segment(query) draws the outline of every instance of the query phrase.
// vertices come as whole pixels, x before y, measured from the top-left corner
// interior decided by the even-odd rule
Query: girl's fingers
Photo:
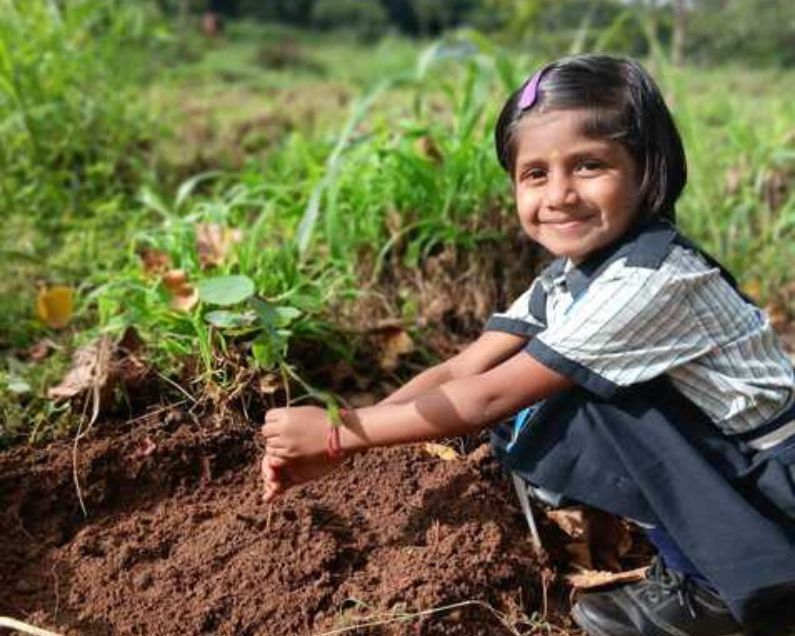
[[[277,458],[283,461],[288,459],[292,456],[286,448],[269,444],[266,451],[266,456]]]
[[[263,495],[263,499],[266,503],[270,502],[283,492],[283,488],[279,483],[267,486]]]
[[[285,458],[276,456],[270,455],[266,453],[265,458],[264,458],[268,463],[271,467],[278,468],[287,465],[288,462]]]
[[[266,422],[266,424],[261,427],[260,431],[261,435],[267,439],[272,438],[281,434],[281,429],[278,425],[278,422],[274,422],[272,423]]]

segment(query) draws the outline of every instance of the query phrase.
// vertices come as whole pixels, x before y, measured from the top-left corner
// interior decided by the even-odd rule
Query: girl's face
[[[518,216],[526,233],[557,256],[566,256],[577,264],[592,252],[611,243],[629,229],[637,214],[639,203],[639,171],[627,149],[616,141],[585,136],[583,129],[588,114],[583,110],[559,110],[545,113],[531,113],[519,122],[517,130],[517,153],[513,181]]]

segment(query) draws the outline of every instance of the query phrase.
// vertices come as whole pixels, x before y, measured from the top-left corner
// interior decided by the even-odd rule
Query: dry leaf
[[[423,157],[431,161],[437,165],[443,163],[443,156],[438,146],[433,138],[427,134],[417,139],[414,146],[417,153]]]
[[[275,393],[283,387],[283,381],[280,375],[272,373],[267,373],[261,376],[260,375],[258,384],[260,393],[264,395],[271,395]]]
[[[78,349],[73,355],[71,367],[64,378],[59,384],[48,391],[48,398],[53,399],[70,398],[90,389],[97,390],[104,388],[108,380],[112,350],[111,341],[108,336],[104,336],[97,341]]]
[[[621,558],[630,552],[633,545],[632,537],[627,523],[617,517],[601,511],[591,510],[589,516],[590,525],[589,542],[595,563],[601,568],[616,571],[621,571]]]
[[[405,330],[398,328],[390,328],[385,330],[381,338],[381,350],[379,359],[379,363],[382,369],[386,371],[394,370],[398,365],[400,356],[414,350],[414,342]]]
[[[242,235],[239,229],[231,229],[216,223],[197,224],[196,233],[196,239],[198,258],[203,268],[219,265],[223,263],[231,247],[236,243],[240,242]]]
[[[564,545],[563,549],[568,557],[568,562],[575,567],[582,569],[589,570],[594,569],[594,562],[590,546],[588,542],[583,540],[577,540]]]
[[[621,569],[620,559],[632,549],[632,538],[626,523],[614,516],[594,509],[579,507],[571,507],[547,511],[547,517],[573,540],[564,546],[564,550],[569,556],[572,562],[584,569],[594,569],[595,565],[600,568],[617,571]]]
[[[764,308],[769,318],[772,327],[777,330],[783,329],[789,323],[788,314],[786,308],[775,302],[771,302]]]
[[[73,313],[74,292],[70,286],[60,286],[44,287],[38,291],[36,307],[38,316],[47,326],[57,329],[64,328],[71,320]]]
[[[150,248],[144,248],[139,251],[139,256],[141,260],[145,274],[149,276],[159,275],[169,270],[172,266],[170,257],[167,253]]]
[[[573,539],[579,539],[587,536],[588,530],[588,522],[585,511],[580,508],[562,508],[548,511],[547,516],[559,526],[567,535]]]
[[[162,280],[164,285],[171,295],[171,300],[170,304],[171,308],[179,311],[188,312],[198,303],[199,299],[198,289],[189,282],[187,275],[183,270],[171,270],[164,275]]]
[[[613,572],[589,570],[565,575],[565,580],[576,589],[590,589],[620,583],[642,581],[648,568],[643,567],[624,572]]]
[[[426,443],[424,446],[424,450],[431,455],[438,457],[445,461],[456,461],[460,459],[459,453],[454,449],[448,446],[442,444]]]
[[[51,351],[55,350],[57,347],[51,339],[44,338],[33,345],[26,350],[25,354],[28,360],[32,362],[39,362],[45,359],[49,355]]]

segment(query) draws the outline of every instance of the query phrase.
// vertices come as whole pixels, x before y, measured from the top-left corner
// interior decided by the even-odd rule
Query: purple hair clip
[[[546,69],[542,68],[533,75],[525,84],[522,90],[518,104],[519,111],[522,111],[531,107],[536,101],[538,94],[538,86],[543,74]]]

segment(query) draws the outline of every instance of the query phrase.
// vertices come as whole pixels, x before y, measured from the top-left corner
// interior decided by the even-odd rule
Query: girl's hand
[[[273,456],[266,454],[263,458],[261,464],[261,470],[264,488],[263,498],[265,502],[270,502],[292,487],[321,477],[334,470],[341,460],[327,458],[323,459],[297,460],[289,461],[283,458]]]
[[[267,412],[261,432],[266,440],[267,455],[288,460],[306,460],[312,458],[327,458],[327,440],[331,425],[325,410],[317,407],[309,406],[272,409]]]

